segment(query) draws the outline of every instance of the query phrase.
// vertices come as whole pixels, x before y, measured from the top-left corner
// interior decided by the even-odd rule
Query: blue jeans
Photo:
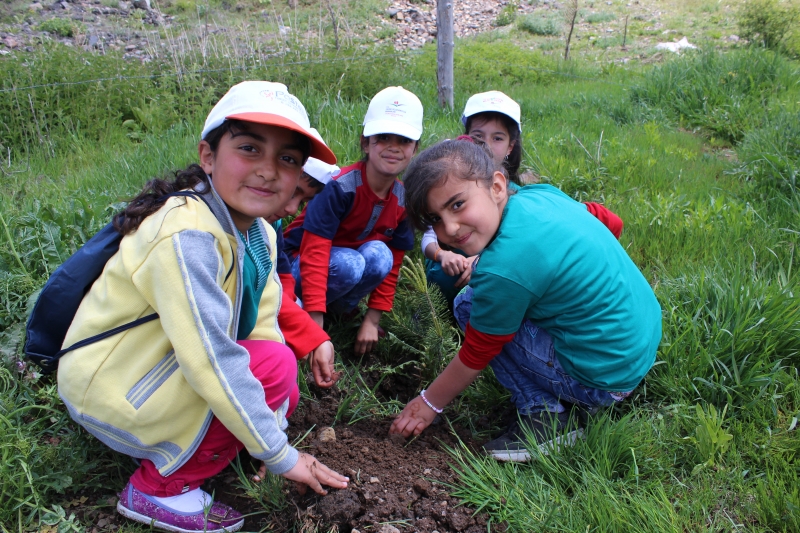
[[[392,269],[393,261],[393,256],[387,245],[380,241],[370,241],[355,249],[340,247],[332,247],[330,255],[326,297],[327,311],[345,313],[354,309],[362,298],[378,287]],[[292,263],[292,274],[296,281],[296,295],[302,299],[302,288],[299,255]]]
[[[490,363],[497,379],[511,394],[511,399],[521,414],[529,414],[544,410],[562,413],[565,409],[561,400],[589,409],[611,405],[615,401],[609,392],[586,387],[566,373],[555,354],[552,338],[548,332],[526,319],[514,337]],[[461,329],[465,330],[471,312],[472,287],[467,287],[456,296],[454,303],[454,315]]]

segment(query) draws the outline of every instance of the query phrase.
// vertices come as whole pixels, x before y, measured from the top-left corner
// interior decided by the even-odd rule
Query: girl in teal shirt
[[[607,406],[628,396],[653,365],[661,335],[661,309],[648,283],[611,232],[581,204],[550,185],[538,184],[524,187],[514,194],[509,193],[506,179],[485,148],[467,142],[445,141],[425,150],[410,164],[405,176],[407,207],[410,221],[420,228],[432,226],[439,240],[476,258],[469,287],[455,299],[455,316],[467,334],[461,350],[435,381],[407,405],[390,430],[407,436],[420,433],[448,403],[466,388],[489,363],[500,383],[509,390],[521,419],[506,434],[484,446],[491,455],[502,460],[527,460],[529,456],[522,430],[525,425],[544,446],[554,438],[575,437],[575,424],[567,412],[572,404],[585,409]]]

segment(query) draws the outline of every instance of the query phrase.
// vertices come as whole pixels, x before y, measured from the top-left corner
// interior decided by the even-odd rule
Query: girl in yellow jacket
[[[290,199],[309,155],[332,164],[337,160],[331,151],[311,134],[305,107],[282,84],[251,81],[233,86],[207,117],[198,148],[200,163],[178,173],[174,182],[152,180],[113,222],[123,236],[120,247],[83,300],[65,340],[65,346],[156,312],[159,318],[67,354],[59,361],[58,391],[74,419],[109,447],[142,460],[121,495],[117,510],[126,517],[170,531],[236,531],[244,525],[242,515],[199,489],[204,480],[222,470],[243,447],[268,470],[323,493],[322,485],[344,488],[349,480],[289,445],[284,430],[298,399],[296,358],[285,344],[277,322],[282,287],[274,267],[276,260],[275,232],[262,219],[280,210]],[[178,191],[192,191],[194,196],[169,195]]]

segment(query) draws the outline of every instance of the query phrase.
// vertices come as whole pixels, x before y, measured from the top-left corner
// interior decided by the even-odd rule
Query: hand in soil
[[[322,488],[322,484],[334,488],[346,488],[350,479],[330,469],[312,456],[301,452],[298,461],[294,467],[282,475],[286,478],[296,482],[298,491],[301,495],[305,493],[308,486],[317,493],[323,495],[328,493]]]
[[[360,356],[373,350],[377,345],[379,337],[378,325],[383,312],[370,308],[365,315],[362,323],[357,334],[354,349],[355,355]]]
[[[309,362],[310,366],[316,385],[323,388],[329,388],[334,385],[341,375],[341,373],[334,372],[334,349],[333,344],[327,340],[310,353]]]
[[[421,397],[417,396],[408,403],[392,424],[389,431],[390,434],[401,434],[406,438],[412,435],[417,436],[432,423],[436,415],[434,411],[424,403]]]

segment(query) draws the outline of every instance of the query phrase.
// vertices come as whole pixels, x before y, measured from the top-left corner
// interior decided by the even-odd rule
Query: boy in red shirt
[[[406,168],[415,154],[422,131],[423,106],[414,94],[400,87],[389,87],[379,92],[371,101],[365,119],[361,145],[365,156],[361,161],[343,169],[306,207],[287,229],[285,235],[285,250],[293,258],[292,273],[296,281],[296,294],[302,298],[304,308],[319,325],[323,326],[323,313],[330,311],[344,313],[354,310],[361,299],[369,294],[368,309],[356,338],[355,353],[361,355],[373,349],[378,340],[378,324],[383,312],[391,310],[400,266],[405,252],[414,246],[414,234],[406,219],[404,187],[397,178]]]

